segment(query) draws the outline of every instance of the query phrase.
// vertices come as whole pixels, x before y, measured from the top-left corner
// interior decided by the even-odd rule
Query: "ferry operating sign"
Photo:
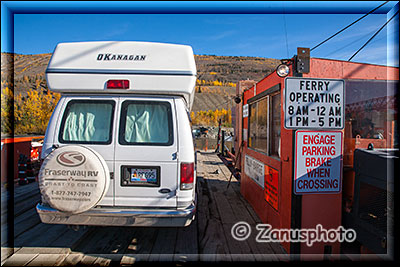
[[[344,80],[334,79],[323,79],[294,77],[286,77],[285,81],[284,122],[285,129],[315,129],[336,130],[344,128],[344,109],[345,105],[344,96]]]

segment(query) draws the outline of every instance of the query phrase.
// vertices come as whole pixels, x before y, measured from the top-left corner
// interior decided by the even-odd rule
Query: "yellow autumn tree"
[[[199,111],[195,112],[191,112],[191,115],[192,125],[213,126],[218,126],[219,119],[223,120],[222,121],[222,125],[226,127],[231,127],[232,123],[231,110],[221,109],[215,109],[217,110]]]
[[[11,117],[12,113],[12,109],[14,100],[13,92],[6,86],[2,87],[1,98],[1,133],[10,133],[12,132],[13,122]]]
[[[47,91],[47,92],[43,89],[38,90],[32,90],[28,91],[27,96],[23,98],[20,93],[15,99],[14,109],[15,115],[15,134],[25,134],[29,133],[44,134],[51,115],[60,97],[60,94]]]
[[[222,86],[222,82],[217,80],[218,81],[214,81],[213,80],[212,85],[217,86]]]

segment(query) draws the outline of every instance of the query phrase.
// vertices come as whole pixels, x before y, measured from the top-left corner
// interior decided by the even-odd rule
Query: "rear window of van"
[[[173,134],[171,105],[169,102],[155,101],[145,101],[127,100],[122,103],[119,137],[119,143],[123,145],[147,145],[168,146],[173,144]]]
[[[112,133],[113,117],[115,105],[115,102],[111,100],[70,100],[68,103],[63,116],[59,134],[59,143],[82,144],[110,144],[112,141]]]

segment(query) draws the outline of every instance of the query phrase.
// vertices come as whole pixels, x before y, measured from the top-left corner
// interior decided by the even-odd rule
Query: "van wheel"
[[[45,158],[39,172],[39,187],[44,200],[53,208],[63,212],[77,214],[88,210],[96,205],[102,200],[108,189],[110,179],[110,175],[108,167],[105,161],[100,154],[90,148],[78,145],[68,145],[56,149]]]

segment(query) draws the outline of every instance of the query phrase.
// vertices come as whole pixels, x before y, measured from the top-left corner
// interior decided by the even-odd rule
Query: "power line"
[[[287,30],[286,21],[284,4],[285,4],[283,1],[283,14],[284,26],[285,34],[286,46],[287,54],[287,58],[289,58],[289,52],[288,43]]]
[[[325,57],[329,57],[348,47],[362,40],[367,38],[367,37],[372,35],[375,30],[373,31],[371,31],[366,34],[363,35],[359,38],[355,40],[350,43],[349,43],[334,51],[326,55]]]
[[[357,51],[357,52],[350,57],[348,61],[352,61],[350,60],[357,55],[373,38],[390,22],[399,12],[398,10],[397,12],[380,28],[363,46]]]
[[[322,42],[310,49],[310,51],[314,50],[315,49],[326,42],[334,37],[345,30],[353,25],[364,18],[378,9],[390,1],[387,1],[382,4],[369,12],[365,15],[360,18],[344,28],[339,31]]]

